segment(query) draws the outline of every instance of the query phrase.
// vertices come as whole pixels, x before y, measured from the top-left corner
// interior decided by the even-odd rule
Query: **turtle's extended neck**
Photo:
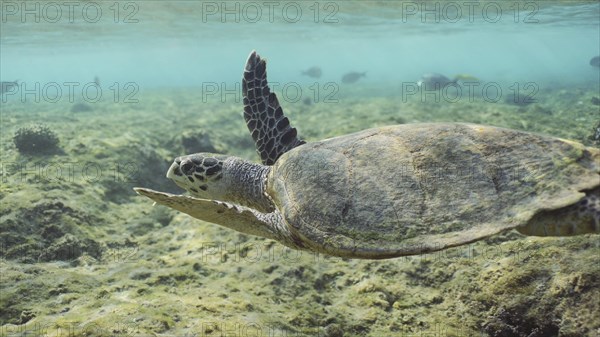
[[[266,182],[267,176],[270,171],[271,167],[249,162],[239,158],[232,158],[224,162],[224,169],[229,182],[230,189],[227,195],[227,199],[238,204],[252,208],[265,213],[269,213],[275,210],[273,203],[266,193]]]

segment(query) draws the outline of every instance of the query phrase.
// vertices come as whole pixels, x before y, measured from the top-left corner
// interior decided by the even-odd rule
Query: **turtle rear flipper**
[[[600,233],[600,187],[596,189],[586,192],[586,196],[578,202],[572,205],[559,209],[547,211],[543,211],[537,214],[524,226],[516,228],[521,234],[537,236],[567,236],[584,234],[589,233]]]
[[[305,143],[305,142],[297,137],[297,130],[290,125],[288,118],[283,115],[283,111],[275,94],[271,92],[267,82],[266,63],[254,50],[247,60],[242,82],[242,88],[244,108],[244,117],[248,128],[253,138],[258,153],[264,165],[273,165],[280,156],[291,149]]]

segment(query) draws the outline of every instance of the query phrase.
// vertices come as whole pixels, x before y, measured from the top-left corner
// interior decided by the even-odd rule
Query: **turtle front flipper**
[[[244,108],[244,116],[246,123],[255,143],[257,151],[264,165],[273,165],[280,156],[291,149],[305,143],[305,142],[297,137],[297,130],[290,125],[288,118],[283,115],[283,111],[275,94],[271,92],[267,82],[266,63],[254,50],[247,60],[242,81],[242,88]]]
[[[195,198],[190,196],[180,195],[176,195],[144,188],[133,188],[137,193],[149,198],[157,203],[187,214],[195,218],[208,222],[214,223],[243,233],[272,239],[290,247],[298,249],[303,247],[299,239],[289,232],[278,211],[270,213],[263,213],[244,207],[220,201]]]

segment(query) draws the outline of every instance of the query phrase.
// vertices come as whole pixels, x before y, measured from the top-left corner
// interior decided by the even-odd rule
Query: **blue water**
[[[598,262],[598,235],[558,238],[519,237],[516,233],[432,254],[376,262],[328,258],[309,252],[289,252],[281,246],[239,236],[234,231],[190,219],[134,195],[133,186],[183,193],[165,175],[172,159],[199,145],[257,161],[251,138],[243,123],[240,99],[205,106],[198,98],[201,87],[217,84],[241,97],[240,81],[246,56],[255,49],[268,61],[268,79],[292,124],[308,142],[384,125],[420,122],[472,122],[546,134],[598,146],[600,68],[591,66],[590,59],[600,54],[600,1],[528,1],[502,0],[481,2],[403,1],[83,1],[0,1],[0,81],[19,81],[19,89],[34,90],[33,96],[10,92],[0,95],[0,217],[0,284],[0,336],[42,328],[71,335],[110,336],[140,327],[139,336],[223,336],[239,323],[251,329],[226,334],[240,336],[261,325],[269,336],[342,336],[322,331],[336,326],[348,336],[446,336],[445,330],[456,336],[551,336],[555,335],[580,336],[597,332]],[[447,75],[468,74],[482,81],[500,83],[510,99],[512,84],[535,84],[541,103],[526,108],[480,100],[474,108],[461,104],[398,103],[403,83],[416,83],[425,72]],[[390,95],[394,98],[361,99],[336,106],[290,99],[279,92],[276,83],[337,84],[342,98],[358,95]],[[13,137],[33,123],[44,123],[60,140],[60,152],[23,154]],[[82,85],[93,84],[96,77],[109,101],[116,85],[124,95],[114,103],[128,103],[126,94],[148,89],[140,104],[81,104]],[[62,88],[61,104],[27,104],[40,94],[36,87]],[[341,83],[342,75],[354,71],[368,74],[355,85]],[[300,74],[314,65],[324,72],[318,80]],[[537,167],[536,161],[519,160],[518,151],[514,167]],[[73,101],[66,102],[69,85],[78,87]],[[465,172],[481,172],[465,163]],[[497,173],[493,161],[485,172]],[[534,196],[533,181],[524,185]],[[257,255],[244,247],[260,247]],[[320,172],[320,166],[299,172]],[[550,180],[549,189],[561,187]]]
[[[550,85],[578,85],[598,81],[598,70],[589,65],[589,60],[600,53],[600,5],[597,1],[576,3],[531,2],[527,3],[493,2],[485,10],[478,4],[469,15],[470,8],[459,2],[428,2],[423,13],[416,2],[319,2],[276,2],[269,17],[269,7],[259,2],[207,2],[179,1],[164,3],[153,1],[121,2],[89,2],[78,4],[70,15],[67,5],[45,2],[27,3],[3,1],[0,47],[0,77],[2,81],[42,82],[90,82],[97,75],[103,83],[136,82],[141,88],[194,87],[206,82],[238,82],[244,61],[253,48],[270,60],[270,81],[295,81],[308,83],[314,80],[300,75],[301,70],[317,65],[323,69],[322,81],[337,81],[348,71],[367,71],[366,83],[397,83],[417,80],[425,72],[438,72],[450,77],[459,73],[467,73],[485,81],[512,82],[538,82]]]

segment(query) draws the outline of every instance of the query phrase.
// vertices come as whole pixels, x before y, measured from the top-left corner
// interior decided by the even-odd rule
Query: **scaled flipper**
[[[273,231],[273,225],[271,219],[268,215],[243,207],[220,201],[201,199],[183,195],[176,195],[144,188],[133,188],[137,193],[151,199],[157,203],[177,210],[204,221],[221,225],[238,231],[247,234],[259,236],[277,240],[278,236]]]
[[[261,160],[264,165],[273,165],[280,156],[291,149],[300,145],[305,144],[305,142],[297,137],[297,130],[290,125],[288,118],[283,115],[283,111],[275,94],[271,92],[267,82],[266,63],[254,50],[250,55],[247,61],[242,81],[242,88],[244,108],[244,117],[249,130],[255,142],[256,148]]]

